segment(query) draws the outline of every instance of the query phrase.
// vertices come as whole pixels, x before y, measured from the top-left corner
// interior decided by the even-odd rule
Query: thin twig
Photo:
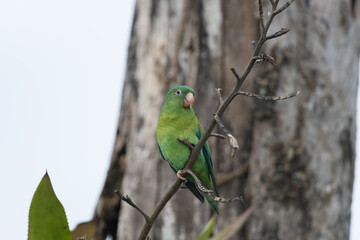
[[[291,5],[294,1],[295,0],[288,0],[281,8],[277,9],[277,6],[279,2],[279,0],[275,0],[275,5],[273,7],[272,13],[271,13],[269,18],[267,22],[265,27],[266,31],[267,32],[272,22],[274,17],[278,14],[283,11]],[[270,37],[270,38],[265,37],[265,38],[261,40],[263,40],[262,44],[268,40],[273,38]],[[263,38],[263,36],[259,37],[262,38]]]
[[[229,138],[230,140],[230,144],[232,148],[232,152],[231,157],[233,157],[234,156],[236,152],[239,148],[236,138],[234,138],[232,134],[227,130],[217,114],[214,114],[214,118],[219,126],[223,131]]]
[[[155,207],[154,211],[150,217],[149,221],[147,221],[145,222],[139,237],[140,240],[146,239],[146,238],[152,227],[156,219],[164,207],[174,194],[176,193],[182,182],[180,179],[177,179],[174,183],[161,199],[157,204]]]
[[[275,11],[274,11],[273,15],[275,16],[283,11],[291,5],[294,1],[295,0],[290,0],[288,1],[280,8]]]
[[[180,138],[177,138],[178,141],[184,144],[190,148],[190,150],[193,150],[194,149],[194,145],[193,145],[185,140]]]
[[[300,92],[299,91],[285,95],[279,96],[265,96],[257,94],[251,93],[240,91],[239,92],[238,90],[237,95],[241,95],[249,97],[257,98],[257,99],[269,101],[276,101],[288,99],[296,96],[299,95]]]
[[[270,0],[270,1],[272,5],[273,9],[276,9],[276,6],[274,0]]]
[[[259,15],[260,19],[260,28],[261,34],[264,34],[265,30],[265,22],[263,12],[263,2],[262,0],[258,0]]]
[[[234,68],[230,68],[231,72],[232,71],[238,82],[241,82],[242,77],[240,77]],[[257,54],[255,55],[254,53],[254,57],[251,58],[251,60],[255,60],[255,56],[257,56]],[[255,61],[254,62],[255,64]]]
[[[120,193],[119,190],[116,189],[114,192],[120,197],[120,199],[124,201],[137,210],[142,214],[146,221],[146,222],[149,221],[150,217],[139,207],[134,203],[128,195],[125,195],[125,196]]]
[[[224,135],[215,133],[211,133],[210,136],[213,137],[220,138],[221,139],[225,139],[226,137]]]
[[[222,89],[220,88],[216,88],[215,91],[217,94],[219,99],[220,105],[223,104],[224,101],[222,97],[221,92]]]
[[[257,43],[254,41],[251,42],[251,43],[253,47],[254,52],[257,46]]]
[[[275,66],[276,66],[276,64],[274,58],[266,54],[260,54],[260,55],[253,57],[256,61],[254,62],[256,63],[261,62],[266,60],[268,62]]]
[[[216,202],[224,203],[228,203],[236,201],[240,201],[244,204],[242,205],[245,205],[244,199],[243,198],[243,196],[235,197],[226,198],[224,197],[219,197],[215,196],[211,198]],[[210,195],[209,197],[211,197]]]
[[[285,28],[280,28],[282,29],[278,31],[271,35],[266,37],[266,41],[267,40],[279,37],[289,32],[289,29]]]
[[[277,6],[279,2],[279,0],[270,0],[270,1],[272,5],[272,11],[274,12],[277,8]]]

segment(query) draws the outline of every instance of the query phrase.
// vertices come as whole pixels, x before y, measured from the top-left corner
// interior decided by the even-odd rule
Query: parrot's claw
[[[177,177],[183,181],[184,181],[188,180],[184,177],[183,178],[182,171],[183,170],[179,170],[177,173]]]
[[[180,186],[181,189],[188,189],[188,188],[183,181]]]

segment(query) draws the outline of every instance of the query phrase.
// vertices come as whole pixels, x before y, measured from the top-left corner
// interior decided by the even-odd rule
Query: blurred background
[[[33,193],[46,170],[49,174],[58,197],[64,206],[71,230],[80,222],[91,220],[104,183],[112,153],[119,115],[123,83],[125,76],[127,53],[135,5],[135,1],[108,1],[100,3],[96,1],[70,1],[52,2],[37,0],[31,1],[3,1],[0,5],[0,121],[0,188],[2,192],[0,203],[2,239],[26,239],[28,211]],[[360,225],[360,171],[359,162],[357,159],[352,205],[351,240],[360,239],[360,228],[354,227]],[[360,149],[359,140],[356,148]],[[358,97],[357,106],[360,106]]]

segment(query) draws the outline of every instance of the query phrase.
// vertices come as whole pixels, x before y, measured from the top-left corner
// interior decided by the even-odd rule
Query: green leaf
[[[39,184],[34,194],[31,204],[29,213],[29,217],[28,240],[42,240],[46,239],[57,240],[72,240],[71,235],[63,206],[62,205],[56,196],[49,177],[46,171],[46,173]]]
[[[197,240],[204,240],[208,239],[208,238],[212,232],[216,221],[216,215],[214,215],[208,222],[200,234],[196,239]]]
[[[250,216],[254,209],[254,207],[252,206],[249,208],[238,217],[231,223],[223,229],[213,237],[209,240],[225,240],[229,238],[235,234],[244,224],[246,221]]]

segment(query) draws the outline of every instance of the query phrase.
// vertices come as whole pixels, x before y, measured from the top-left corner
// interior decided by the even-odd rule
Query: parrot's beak
[[[184,108],[188,108],[192,106],[194,102],[194,97],[193,93],[189,92],[185,97],[183,101],[183,106]]]

